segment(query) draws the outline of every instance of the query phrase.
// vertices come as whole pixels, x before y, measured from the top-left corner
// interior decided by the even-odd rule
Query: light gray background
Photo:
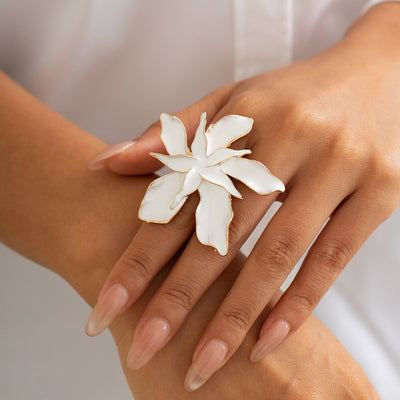
[[[20,400],[24,399],[35,400],[60,400],[83,399],[88,400],[133,399],[123,374],[111,335],[108,331],[94,339],[87,337],[84,332],[84,325],[91,309],[65,281],[52,272],[25,259],[0,244],[0,263],[1,267],[0,294],[0,400]]]

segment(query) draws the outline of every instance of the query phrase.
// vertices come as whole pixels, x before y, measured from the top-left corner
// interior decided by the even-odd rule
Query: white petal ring
[[[170,168],[173,172],[155,180],[149,186],[139,209],[139,218],[144,221],[156,223],[167,223],[173,218],[183,205],[190,194],[197,190],[200,194],[200,200],[196,213],[196,228],[197,238],[202,244],[212,246],[222,255],[226,255],[228,251],[228,236],[229,226],[233,216],[231,204],[231,195],[242,198],[228,175],[242,182],[262,196],[277,191],[283,192],[285,188],[284,184],[276,177],[260,162],[242,157],[252,152],[248,150],[236,150],[228,149],[231,143],[249,133],[253,124],[253,119],[238,115],[228,115],[206,129],[206,113],[203,112],[190,151],[187,145],[187,137],[184,125],[177,117],[164,113],[160,117],[162,127],[161,138],[169,155],[149,153]]]

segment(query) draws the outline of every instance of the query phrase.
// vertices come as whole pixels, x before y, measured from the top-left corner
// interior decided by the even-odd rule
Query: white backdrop
[[[88,399],[105,400],[114,399],[123,400],[132,398],[119,363],[119,359],[109,330],[94,339],[88,338],[83,331],[90,308],[65,281],[53,273],[21,257],[4,246],[0,244],[0,391],[0,400],[55,400]]]

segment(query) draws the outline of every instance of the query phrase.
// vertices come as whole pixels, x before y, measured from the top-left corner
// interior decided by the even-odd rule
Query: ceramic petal
[[[162,176],[150,184],[148,188],[139,210],[139,218],[144,221],[159,223],[168,223],[182,207],[186,200],[184,197],[174,208],[169,207],[175,198],[176,193],[180,191],[183,185],[185,178],[185,174],[176,172]]]
[[[202,113],[190,151],[187,147],[186,130],[181,121],[176,117],[163,113],[160,118],[162,125],[161,137],[169,154],[149,153],[175,172],[164,176],[154,181],[149,187],[142,202],[139,212],[139,218],[148,222],[165,223],[170,221],[183,205],[190,194],[199,189],[200,201],[196,211],[196,230],[198,239],[201,243],[215,247],[221,255],[226,255],[228,250],[228,229],[233,216],[231,204],[231,195],[242,198],[229,176],[236,178],[260,194],[267,194],[277,191],[285,191],[284,183],[270,173],[266,167],[257,161],[240,158],[252,152],[248,150],[235,150],[227,148],[231,143],[247,134],[252,129],[253,119],[237,115],[228,115],[212,125],[205,132],[206,122],[206,113]]]
[[[218,164],[232,157],[240,157],[244,155],[251,154],[251,150],[236,150],[224,148],[219,148],[221,149],[218,149],[209,156],[206,161],[209,166]]]
[[[231,205],[231,199],[229,194],[222,186],[215,185],[203,180],[199,186],[200,202],[196,211],[196,232],[199,241],[203,244],[212,246],[216,248],[220,255],[226,255],[228,250],[228,229],[233,216]]]
[[[193,158],[189,156],[179,155],[174,156],[170,156],[158,153],[150,153],[151,156],[157,159],[169,168],[177,172],[188,172],[193,166]]]
[[[191,170],[186,174],[184,182],[182,188],[176,195],[172,202],[171,207],[173,208],[178,204],[182,201],[181,200],[185,198],[192,193],[197,190],[201,182],[201,178],[199,174],[195,169]]]
[[[283,192],[285,188],[284,184],[276,177],[272,175],[264,165],[257,161],[241,158],[231,158],[221,164],[221,169],[227,174],[241,181],[253,190],[262,195],[270,194],[275,191]]]
[[[162,127],[161,134],[161,139],[167,151],[171,155],[188,155],[189,153],[187,145],[187,138],[185,126],[183,124],[177,117],[165,113],[161,113],[160,119]]]
[[[208,128],[206,133],[207,143],[207,155],[209,155],[219,148],[227,147],[233,142],[249,133],[253,124],[253,120],[254,119],[238,115],[229,115],[224,117]]]
[[[241,194],[237,190],[233,184],[230,178],[221,170],[220,166],[211,166],[205,169],[200,172],[201,177],[210,182],[217,185],[221,186],[231,194],[236,197],[242,198]]]
[[[196,133],[194,139],[192,143],[191,150],[193,154],[194,157],[199,158],[204,158],[206,155],[206,151],[207,143],[205,135],[206,118],[206,114],[204,111],[201,115],[200,122],[196,131]]]

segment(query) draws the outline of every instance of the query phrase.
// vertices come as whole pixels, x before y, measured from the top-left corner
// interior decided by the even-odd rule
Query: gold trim
[[[228,158],[217,163],[208,165],[209,166],[214,166],[219,165],[224,162],[230,160],[228,159],[237,158],[241,158],[247,155],[252,154],[252,151],[248,149],[244,149],[241,151],[247,151],[249,152],[242,155],[238,156],[231,155],[233,156],[228,157]],[[215,150],[223,149],[225,148],[227,149],[226,147],[222,147],[218,149]],[[235,150],[233,149],[228,149],[230,150]],[[208,157],[212,156],[210,155],[211,156],[206,156]],[[240,151],[239,149],[238,151]]]
[[[177,120],[183,127],[183,128],[185,135],[185,139],[186,155],[190,155],[191,152],[190,152],[187,141],[187,135],[186,128],[182,121],[177,117],[173,115],[166,113],[161,113],[159,119],[160,119],[161,129],[160,138],[168,154],[171,155],[168,151],[165,142],[162,137],[163,124],[162,121],[161,117],[163,114],[167,115],[172,118]]]
[[[192,148],[197,132],[198,128],[199,130],[200,125],[202,122],[203,114],[204,116],[204,120],[205,122],[204,127],[202,131],[202,134],[205,140],[205,151],[204,153],[207,158],[207,147],[208,143],[207,138],[205,132],[205,128],[207,125],[207,117],[206,112],[203,112],[200,117],[200,121],[196,129],[195,135],[192,142],[190,149],[190,153],[193,158],[197,158],[193,156],[193,152]]]
[[[247,118],[251,120],[251,125],[248,131],[242,135],[240,136],[239,136],[231,141],[226,145],[225,146],[216,148],[214,151],[220,148],[228,148],[234,142],[247,135],[252,130],[254,122],[254,119],[252,118],[237,114],[229,114],[220,119],[214,124],[210,124],[210,125],[206,131],[205,133],[206,135],[206,139],[210,129],[211,131],[213,127],[220,121],[227,118],[227,117],[236,116]],[[208,156],[208,147],[207,145],[206,153]],[[208,141],[207,139],[207,143],[208,145]]]
[[[182,187],[175,195],[173,200],[171,204],[173,204],[175,201],[177,195],[183,190],[184,184],[186,180],[187,175],[189,172],[184,173],[186,174],[184,181],[182,185]],[[199,173],[200,180],[200,184],[197,186],[198,187],[191,192],[189,193],[185,196],[186,199],[192,194],[196,191],[197,191],[200,185],[201,185],[202,177]]]
[[[150,223],[165,224],[169,223],[181,209],[188,198],[192,194],[198,190],[200,197],[200,201],[195,211],[196,229],[196,236],[199,242],[206,246],[212,247],[222,256],[226,256],[229,251],[229,235],[230,225],[234,216],[232,205],[232,193],[223,186],[204,178],[199,172],[200,184],[195,189],[181,200],[182,204],[168,221],[158,221],[148,220],[140,218],[140,212],[142,209],[144,200],[152,185],[159,180],[173,174],[180,174],[185,175],[183,182],[180,188],[175,194],[171,204],[175,202],[176,197],[183,189],[186,178],[191,169],[185,172],[177,171],[167,166],[172,172],[159,177],[152,181],[149,185],[139,207],[138,218],[142,221]],[[217,186],[226,192],[228,197],[231,216],[226,227],[226,254],[221,254],[217,248],[211,244],[205,243],[200,239],[197,233],[198,222],[197,210],[205,196],[202,196],[199,189],[203,181],[211,185]],[[229,114],[220,119],[214,124],[210,124],[207,130],[203,129],[202,133],[206,140],[205,157],[208,157],[219,149],[229,148],[232,143],[247,135],[252,129],[254,122],[253,118],[243,116],[236,114]],[[158,154],[169,157],[184,157],[196,159],[188,145],[188,139],[185,124],[177,117],[167,113],[160,114],[161,130],[161,140],[168,154],[156,153],[150,153],[150,155],[165,165],[156,155]],[[214,151],[208,154],[208,136],[216,124],[224,119],[237,116],[247,118],[251,121],[251,126],[245,133],[228,142],[225,146],[215,148]],[[186,154],[169,154],[165,141],[162,138],[163,123],[161,117],[164,114],[177,120],[183,128],[185,136],[185,140]],[[269,169],[260,161],[243,157],[252,153],[251,150],[245,149],[240,150],[249,152],[238,156],[231,156],[226,159],[216,163],[207,166],[212,167],[219,166],[221,170],[228,178],[232,177],[239,180],[248,187],[247,183],[224,171],[222,164],[231,159],[244,159],[248,161],[258,163],[266,170],[268,174],[282,183],[284,190],[277,189],[271,192],[263,194],[258,192],[250,187],[259,195],[267,195],[277,191],[282,193],[287,189],[281,179],[271,173]],[[196,130],[196,135],[204,113],[205,122],[204,127],[207,123],[206,116],[206,112],[201,114],[199,125]],[[236,190],[237,190],[232,181],[231,181]],[[172,210],[171,205],[168,207]]]
[[[231,179],[230,176],[222,171],[220,172],[223,172],[232,183],[232,184],[240,195],[242,196],[240,197],[234,196],[233,194],[222,185],[214,182],[212,182],[208,179],[202,176],[200,172],[199,174],[201,178],[201,179],[209,183],[220,187],[227,191],[229,195],[230,195],[234,197],[239,199],[243,199],[243,197],[241,194],[234,185],[234,184]],[[213,165],[213,167],[217,166],[218,165]]]
[[[263,167],[265,168],[269,175],[270,175],[278,180],[283,184],[284,188],[284,190],[282,191],[278,189],[275,190],[271,192],[263,194],[258,192],[255,190],[251,188],[243,181],[233,176],[226,172],[225,173],[231,177],[232,177],[238,180],[247,186],[258,194],[262,196],[264,196],[268,195],[277,191],[282,193],[285,192],[286,188],[286,187],[282,180],[270,172],[270,171],[263,163],[259,161],[241,157],[231,157],[231,159],[235,158],[240,159],[245,159],[245,160],[257,163]]]
[[[199,242],[204,245],[207,246],[214,248],[218,253],[220,256],[224,257],[228,254],[229,250],[229,231],[230,225],[233,219],[234,214],[232,206],[232,201],[231,194],[222,187],[227,193],[229,198],[230,207],[231,215],[230,219],[227,225],[226,234],[226,247],[227,249],[226,254],[221,254],[215,246],[202,242],[199,237],[197,231],[198,221],[197,210],[202,200],[202,196],[200,192],[199,190],[199,192],[200,200],[195,212],[196,228],[196,236]],[[217,186],[221,187],[222,186],[214,184]],[[214,183],[208,182],[212,185]]]
[[[147,220],[140,218],[140,211],[142,208],[144,200],[146,196],[147,192],[150,188],[157,180],[173,174],[185,174],[187,173],[176,172],[178,171],[174,171],[172,172],[164,175],[157,178],[150,183],[142,200],[140,206],[138,210],[138,219],[142,221],[150,223],[165,224],[169,223],[176,215],[180,210],[183,206],[183,205],[186,201],[187,197],[186,197],[184,202],[182,205],[174,215],[167,221],[163,222],[157,221]],[[182,185],[182,186],[180,190],[182,190],[183,184]]]

